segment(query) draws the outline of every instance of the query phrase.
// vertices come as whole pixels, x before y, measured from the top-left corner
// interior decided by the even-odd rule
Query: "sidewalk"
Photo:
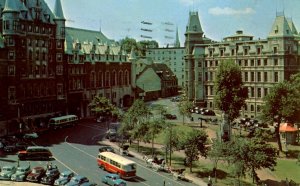
[[[196,177],[191,174],[187,173],[185,173],[185,178],[200,186],[207,186],[207,182],[206,184],[201,178]],[[100,142],[99,143],[103,144],[108,145],[116,149],[120,149],[120,147],[115,143],[111,142],[108,140],[104,140]],[[143,160],[143,155],[139,153],[133,151],[129,151],[129,155],[130,154],[137,158],[141,160]],[[151,144],[145,143],[140,142],[140,145],[151,146]],[[162,146],[163,145],[155,144],[155,148],[161,148]],[[176,152],[178,151],[174,152],[175,153],[181,154],[181,152]]]

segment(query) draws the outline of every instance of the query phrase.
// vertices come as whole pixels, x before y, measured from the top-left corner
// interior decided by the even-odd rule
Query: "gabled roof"
[[[203,32],[200,22],[198,14],[198,12],[189,12],[189,18],[188,23],[186,29],[186,33],[191,32],[203,33]]]
[[[268,37],[290,37],[294,35],[293,32],[293,31],[290,27],[290,25],[287,20],[283,14],[278,14],[280,15],[277,15],[274,22],[272,26],[272,28],[270,32]]]
[[[298,33],[298,32],[292,20],[293,19],[287,19],[289,26],[290,27],[293,34],[297,35]]]
[[[138,77],[142,76],[143,73],[149,69],[153,69],[153,70],[158,76],[162,81],[176,80],[177,78],[171,70],[166,64],[162,63],[153,63],[149,65],[147,65],[146,69],[145,67],[141,73],[140,72],[137,78],[138,80]]]

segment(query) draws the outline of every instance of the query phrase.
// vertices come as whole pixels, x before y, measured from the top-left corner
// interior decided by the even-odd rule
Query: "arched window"
[[[103,75],[102,71],[99,71],[98,74],[98,83],[99,87],[103,87]]]
[[[124,82],[125,80],[124,84],[127,85],[129,84],[129,77],[127,69],[125,72],[124,78]]]
[[[117,75],[115,71],[113,71],[111,79],[112,79],[112,86],[115,86],[116,85]]]
[[[108,72],[105,72],[105,87],[109,87],[110,85],[110,72],[106,71]]]
[[[119,78],[118,83],[121,87],[123,84],[123,72],[121,71],[119,71],[118,80]]]
[[[90,87],[92,88],[96,87],[95,76],[95,72],[91,72],[90,77]]]

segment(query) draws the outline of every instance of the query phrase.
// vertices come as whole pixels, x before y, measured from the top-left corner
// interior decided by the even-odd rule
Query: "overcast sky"
[[[225,37],[233,34],[238,30],[242,30],[247,34],[253,35],[256,38],[266,38],[271,28],[273,22],[276,16],[276,12],[284,12],[285,16],[293,19],[295,25],[298,31],[300,31],[300,0],[61,0],[67,26],[92,30],[101,30],[109,38],[117,41],[127,36],[134,38],[138,40],[142,40],[141,35],[149,36],[158,41],[161,47],[168,43],[174,43],[174,39],[167,39],[172,37],[175,38],[175,33],[176,27],[178,27],[181,45],[183,46],[184,40],[184,34],[188,19],[189,11],[198,11],[201,24],[205,35],[213,40],[220,41]],[[52,11],[54,7],[55,0],[45,0],[49,6]],[[140,23],[143,21],[152,23],[152,25]],[[146,31],[142,31],[141,28],[151,30],[152,32]]]

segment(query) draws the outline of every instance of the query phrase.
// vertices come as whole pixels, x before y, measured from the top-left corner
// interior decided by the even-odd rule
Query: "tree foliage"
[[[112,104],[110,100],[105,97],[95,96],[94,98],[89,105],[89,107],[91,110],[91,111],[95,112],[97,116],[103,116],[108,117],[115,116],[119,116],[119,111],[116,106]]]
[[[268,95],[263,98],[265,103],[262,108],[262,115],[265,121],[268,121],[272,123],[276,123],[275,128],[275,133],[280,152],[282,149],[280,138],[279,129],[281,121],[283,120],[294,123],[300,121],[300,106],[299,108],[300,100],[300,73],[292,76],[290,80],[281,82],[275,85],[271,90]]]
[[[136,55],[141,56],[145,56],[147,48],[158,48],[159,46],[157,41],[153,40],[146,40],[138,41],[138,43],[135,39],[127,37],[121,40],[120,41],[121,48],[127,53],[129,54],[130,53],[132,48],[135,50],[136,54]]]
[[[193,106],[193,103],[190,101],[188,99],[186,95],[187,94],[183,94],[180,99],[179,103],[178,104],[179,114],[182,115],[183,119],[183,124],[185,124],[185,116],[189,117],[189,118],[191,117],[191,113],[190,110]]]
[[[245,105],[245,101],[248,97],[247,88],[243,87],[241,70],[240,67],[231,60],[225,60],[227,61],[222,61],[218,67],[214,87],[216,94],[214,98],[215,103],[218,108],[228,115],[229,122],[231,122],[239,116],[239,112],[241,108]]]
[[[184,141],[183,139],[183,145],[185,154],[188,161],[188,163],[190,166],[190,170],[192,173],[193,161],[198,160],[199,156],[200,155],[206,157],[207,155],[208,148],[205,146],[207,142],[207,137],[208,137],[205,131],[203,130],[194,130],[186,134]]]

